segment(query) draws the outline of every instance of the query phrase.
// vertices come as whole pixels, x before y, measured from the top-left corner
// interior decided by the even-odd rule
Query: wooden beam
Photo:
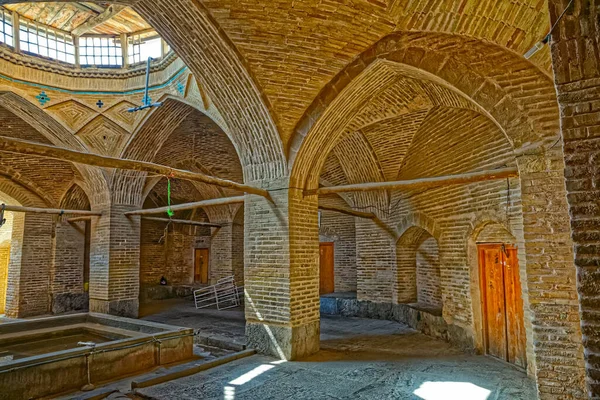
[[[78,217],[75,217],[69,218],[68,217],[67,222],[72,223],[87,221],[90,221],[92,217],[93,216],[82,216]]]
[[[141,220],[147,220],[161,222],[170,222],[178,224],[182,224],[198,226],[214,227],[219,228],[223,225],[207,222],[196,221],[177,219],[173,219],[157,217],[147,217],[143,216]]]
[[[368,212],[363,212],[357,211],[350,209],[334,207],[326,206],[319,206],[318,208],[321,210],[336,212],[344,214],[361,218],[373,219],[377,218],[375,214]]]
[[[58,209],[44,208],[26,207],[1,204],[0,209],[3,205],[5,211],[16,212],[52,214],[56,214],[63,215],[63,214],[80,215],[99,216],[103,213],[93,211],[85,210],[78,210]]]
[[[186,180],[195,181],[229,188],[264,197],[270,199],[268,191],[248,185],[207,175],[202,173],[178,169],[150,162],[117,158],[89,153],[28,141],[0,136],[0,151],[31,155],[88,165],[107,168],[115,168],[145,172],[149,172]]]
[[[118,14],[126,8],[124,5],[112,4],[103,11],[103,12],[95,16],[90,18],[85,22],[74,29],[73,29],[71,33],[76,36],[80,36],[86,33],[116,16]]]
[[[171,206],[170,209],[173,211],[178,211],[187,210],[212,206],[225,205],[239,203],[244,203],[245,197],[243,196],[235,196],[237,197],[220,198],[212,199],[189,203],[185,203]],[[151,214],[166,213],[169,208],[168,206],[156,208],[150,209],[144,209],[127,212],[126,211],[125,215],[146,215]]]
[[[454,175],[441,176],[415,179],[411,180],[384,182],[377,182],[354,184],[338,186],[324,187],[314,190],[305,191],[305,195],[323,194],[360,191],[387,190],[392,190],[416,187],[431,187],[470,183],[489,180],[503,179],[518,176],[518,170],[514,167],[507,167],[494,170],[487,170]]]

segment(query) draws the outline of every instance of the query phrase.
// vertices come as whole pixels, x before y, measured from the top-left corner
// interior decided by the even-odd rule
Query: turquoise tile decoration
[[[48,102],[51,100],[49,96],[44,92],[46,91],[40,91],[42,92],[35,97],[38,101],[42,107]]]

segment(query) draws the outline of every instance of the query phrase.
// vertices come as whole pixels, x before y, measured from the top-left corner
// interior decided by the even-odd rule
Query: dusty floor
[[[321,352],[301,361],[282,362],[272,358],[258,355],[244,359],[198,374],[138,391],[141,396],[152,399],[260,399],[406,399],[447,400],[536,399],[534,383],[522,371],[488,357],[464,354],[445,343],[420,334],[397,322],[337,317],[321,317]],[[174,308],[168,302],[148,310],[144,319],[191,327],[199,327],[217,334],[227,335],[238,340],[243,336],[243,312],[237,309],[218,312],[214,310],[196,311],[192,305],[183,303]]]

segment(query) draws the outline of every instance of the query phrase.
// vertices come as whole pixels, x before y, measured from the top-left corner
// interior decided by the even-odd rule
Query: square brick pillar
[[[19,213],[14,213],[13,226],[7,284],[6,313],[7,317],[18,318],[45,314],[50,311],[49,306],[50,269],[52,254],[53,216],[47,214]]]
[[[370,301],[384,303],[391,303],[393,299],[393,290],[395,279],[394,273],[396,269],[396,249],[395,240],[388,231],[370,219],[356,218],[356,254],[357,276],[357,299],[363,301]]]
[[[579,304],[576,285],[576,272],[573,259],[573,244],[570,236],[569,215],[567,211],[567,201],[563,174],[564,164],[560,147],[542,154],[518,156],[517,160],[520,174],[526,261],[527,284],[533,329],[533,337],[537,388],[541,398],[587,398],[585,391],[585,374],[581,333],[579,319]]]
[[[561,117],[561,132],[564,145],[565,174],[575,259],[581,312],[581,325],[585,356],[588,394],[590,398],[600,398],[600,189],[600,58],[600,33],[598,23],[599,15],[598,2],[575,0],[553,32],[551,43],[551,55]],[[554,24],[567,5],[567,1],[549,0],[550,20]]]
[[[124,213],[138,208],[137,206],[127,205],[109,205],[99,208],[104,214],[98,218],[92,218],[90,252],[90,273],[89,306],[90,312],[97,312],[135,318],[138,316],[140,282],[139,278],[140,264],[140,216],[126,217]]]
[[[245,205],[245,271],[245,293],[246,333],[248,340],[248,347],[256,349],[260,352],[289,360],[297,359],[318,352],[320,342],[319,285],[319,244],[317,195],[303,198],[302,191],[295,189],[275,189],[281,187],[287,187],[287,181],[271,182],[269,189],[273,202],[259,196],[247,195]]]

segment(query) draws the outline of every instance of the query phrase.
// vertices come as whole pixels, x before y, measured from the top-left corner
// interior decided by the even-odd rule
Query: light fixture
[[[571,0],[559,16],[556,21],[551,28],[549,32],[543,39],[538,42],[529,50],[524,54],[524,58],[529,59],[545,46],[545,44],[549,43],[552,33],[566,12],[572,4],[574,0]]]
[[[523,56],[527,59],[529,59],[534,55],[540,50],[544,47],[543,46],[549,42],[551,36],[549,32],[549,34],[545,36],[542,40],[538,42],[528,51]]]

